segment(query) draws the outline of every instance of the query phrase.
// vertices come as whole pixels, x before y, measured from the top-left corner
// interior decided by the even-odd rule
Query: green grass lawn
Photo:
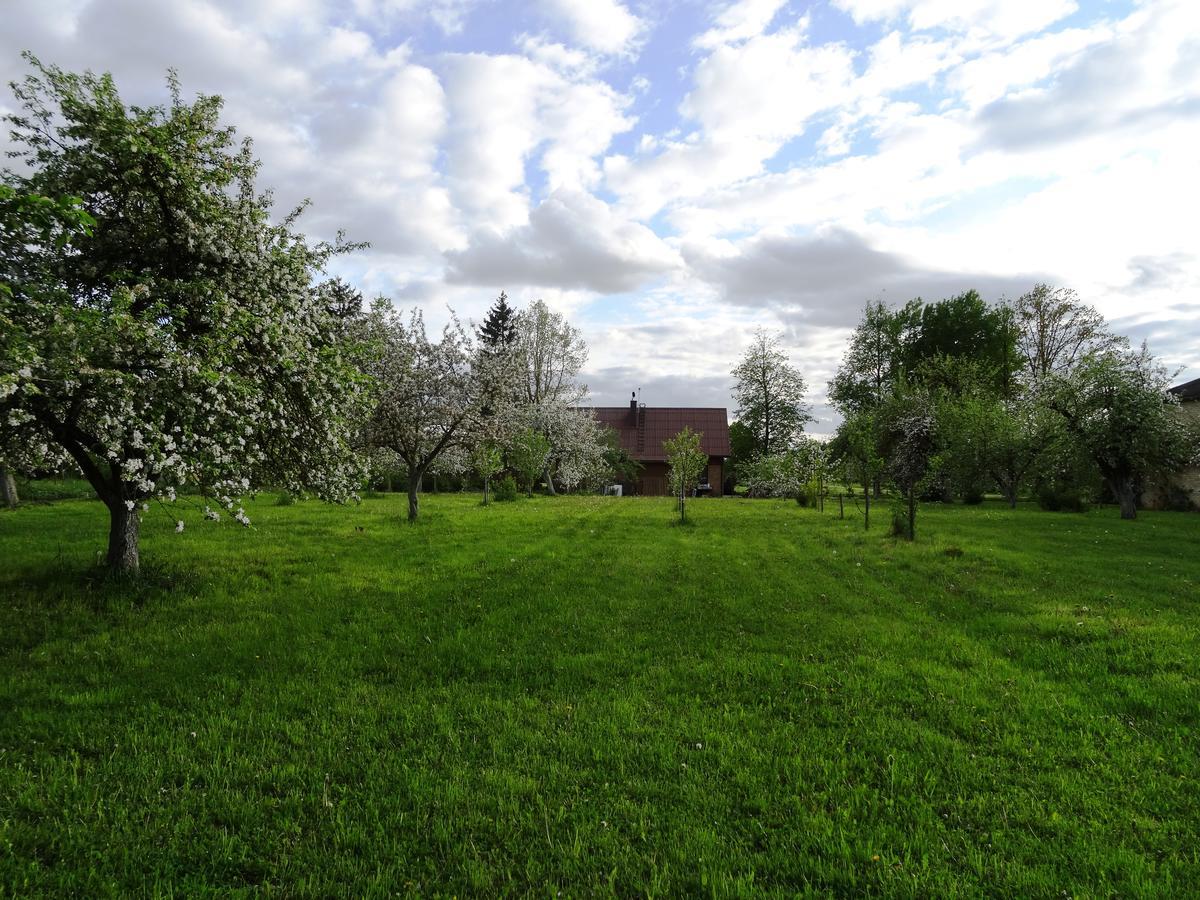
[[[551,497],[481,508],[475,495],[426,496],[419,524],[407,526],[398,494],[350,508],[252,503],[253,529],[195,521],[175,535],[173,516],[153,510],[143,526],[145,576],[135,588],[106,585],[93,568],[107,528],[102,506],[78,499],[0,514],[0,896],[256,893],[292,896],[691,894],[795,894],[1169,896],[1200,895],[1200,515],[1147,513],[1127,524],[1111,508],[1077,516],[995,506],[922,508],[913,546],[851,521],[776,501],[696,501],[692,526],[674,526],[670,500]]]

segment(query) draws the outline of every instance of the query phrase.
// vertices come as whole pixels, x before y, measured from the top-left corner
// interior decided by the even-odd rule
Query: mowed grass
[[[770,501],[708,500],[693,503],[694,525],[676,526],[670,500],[562,497],[480,507],[477,495],[426,496],[418,525],[403,522],[404,497],[390,496],[347,508],[261,499],[250,507],[254,528],[191,521],[182,535],[167,512],[152,511],[144,525],[145,578],[135,587],[106,584],[93,571],[107,525],[101,505],[83,500],[33,506],[0,517],[0,895],[275,895],[282,896],[775,894],[1183,896],[1200,894],[1200,515],[1147,513],[1127,524],[1110,508],[1079,516],[997,506],[922,508],[916,544],[899,543],[853,519]]]

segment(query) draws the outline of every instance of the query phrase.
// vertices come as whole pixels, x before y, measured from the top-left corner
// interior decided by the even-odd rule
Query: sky
[[[311,198],[300,228],[328,239],[340,229],[371,248],[336,260],[335,271],[369,296],[386,295],[399,307],[421,306],[434,324],[450,314],[478,322],[501,289],[518,305],[540,297],[582,330],[591,350],[584,377],[596,404],[623,404],[634,389],[653,405],[732,406],[730,373],[757,326],[776,331],[809,384],[817,434],[837,424],[824,392],[867,301],[939,300],[974,287],[988,300],[1014,299],[1040,281],[1074,289],[1135,342],[1143,341],[1184,380],[1200,375],[1200,5],[1192,0],[433,0],[0,0],[0,80],[23,77],[22,49],[68,69],[111,72],[129,103],[162,103],[167,68],[177,70],[185,92],[224,96],[226,121],[251,138],[280,213]],[[14,109],[8,91],[0,95],[0,113]]]

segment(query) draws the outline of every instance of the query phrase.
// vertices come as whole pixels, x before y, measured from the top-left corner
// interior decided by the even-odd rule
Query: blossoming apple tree
[[[315,288],[328,259],[347,244],[310,243],[293,228],[299,211],[273,223],[270,196],[258,193],[252,146],[219,123],[221,98],[206,95],[186,103],[172,74],[169,105],[146,107],[124,105],[110,76],[74,75],[26,56],[33,72],[13,89],[21,110],[7,118],[22,172],[5,172],[4,181],[13,196],[79,199],[79,209],[93,221],[90,235],[60,233],[24,245],[37,262],[9,274],[0,298],[4,336],[0,348],[4,425],[0,457],[29,471],[74,461],[110,511],[107,564],[126,573],[138,570],[140,513],[155,499],[172,499],[183,487],[206,496],[212,518],[221,507],[245,525],[248,521],[236,498],[268,483],[337,501],[352,495],[362,476],[350,443],[368,385],[357,371],[345,334]]]

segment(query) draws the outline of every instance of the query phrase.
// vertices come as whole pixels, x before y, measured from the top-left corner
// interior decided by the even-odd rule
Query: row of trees
[[[0,474],[9,497],[12,470],[38,474],[71,464],[79,469],[111,513],[107,561],[114,570],[135,571],[139,564],[139,521],[150,502],[198,492],[205,517],[249,521],[237,498],[267,485],[340,503],[354,496],[373,467],[400,467],[409,479],[409,518],[418,516],[417,486],[428,471],[475,470],[486,482],[503,469],[571,489],[603,481],[610,465],[629,465],[581,406],[588,390],[577,379],[587,351],[579,332],[539,301],[517,312],[502,294],[476,336],[453,317],[439,335],[430,336],[419,310],[404,319],[383,299],[365,309],[361,295],[324,273],[332,257],[362,245],[308,241],[295,227],[303,207],[273,222],[271,195],[258,191],[252,145],[219,122],[221,98],[202,96],[186,103],[173,75],[166,106],[125,106],[110,76],[76,75],[26,56],[32,74],[13,87],[21,111],[8,117],[19,170],[5,169],[0,187]]]
[[[1157,476],[1185,465],[1197,453],[1197,441],[1173,406],[1168,373],[1144,348],[1134,349],[1071,291],[1041,284],[1011,303],[989,306],[973,291],[933,304],[915,300],[898,309],[877,303],[867,306],[828,394],[844,419],[829,449],[846,480],[861,487],[868,503],[887,479],[904,499],[897,529],[912,536],[918,497],[981,499],[984,491],[999,490],[1014,506],[1022,492],[1034,487],[1049,504],[1077,503],[1101,483],[1120,505],[1122,518],[1135,518],[1140,490]]]
[[[486,502],[491,479],[506,469],[520,476],[529,494],[539,477],[553,494],[556,482],[567,490],[595,487],[611,478],[620,453],[605,430],[584,407],[588,389],[577,379],[588,352],[579,331],[539,299],[522,311],[515,311],[502,293],[475,335],[453,317],[436,339],[430,339],[420,310],[403,319],[387,300],[379,300],[355,323],[367,352],[363,370],[371,377],[377,395],[362,432],[362,443],[376,471],[400,468],[407,477],[410,520],[418,517],[420,484],[426,473],[460,475],[472,471],[484,484]]]
[[[731,431],[734,471],[751,496],[795,497],[800,502],[820,496],[827,476],[861,488],[865,525],[870,526],[872,501],[892,487],[894,529],[912,537],[919,498],[981,500],[985,492],[997,490],[1014,506],[1021,495],[1034,489],[1047,506],[1079,506],[1103,489],[1119,504],[1123,518],[1134,518],[1142,489],[1196,458],[1200,441],[1174,408],[1175,398],[1167,392],[1170,375],[1144,348],[1136,349],[1110,330],[1102,315],[1070,291],[1040,284],[1014,302],[989,305],[974,291],[929,304],[918,298],[896,309],[879,302],[867,305],[828,393],[843,421],[828,446],[802,433],[809,419],[803,378],[781,349],[781,338],[760,331],[733,373],[739,409]]]

